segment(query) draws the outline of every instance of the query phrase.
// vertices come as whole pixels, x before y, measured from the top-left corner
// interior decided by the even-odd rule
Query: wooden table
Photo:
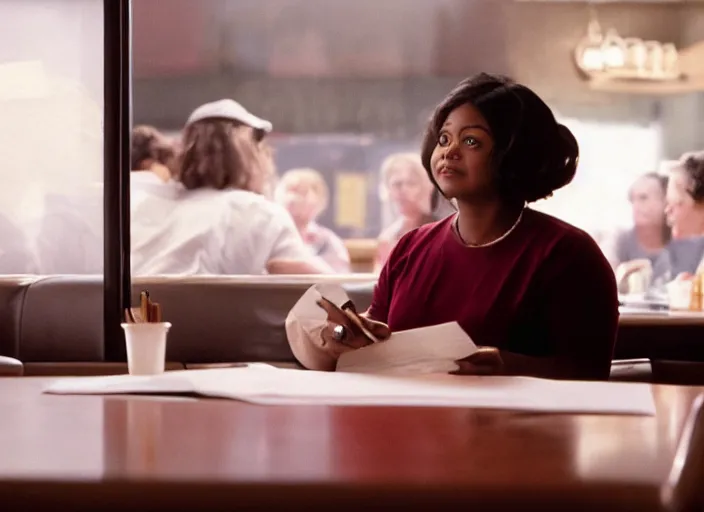
[[[99,510],[117,504],[123,510],[265,508],[300,504],[309,509],[404,507],[430,509],[497,510],[503,507],[544,510],[659,510],[659,489],[668,473],[682,426],[691,403],[702,388],[653,387],[658,410],[656,417],[542,415],[446,408],[374,408],[307,406],[264,407],[223,400],[156,397],[54,396],[39,393],[50,380],[24,377],[0,379],[0,508],[4,511],[46,507],[79,510]]]
[[[674,360],[704,362],[704,313],[677,312],[637,313],[623,309],[619,321],[619,328],[614,356],[617,359],[649,358],[655,360]]]
[[[704,326],[704,312],[674,311],[652,312],[636,312],[622,308],[619,320],[619,326],[640,326],[644,327],[651,326],[696,326],[700,327]]]

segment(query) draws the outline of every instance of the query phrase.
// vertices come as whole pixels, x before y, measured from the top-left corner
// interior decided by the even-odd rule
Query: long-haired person
[[[272,130],[271,123],[252,114],[234,100],[223,100],[201,106],[192,113],[185,126],[180,154],[174,168],[174,182],[141,189],[143,193],[133,199],[131,216],[132,254],[133,272],[137,275],[177,274],[181,275],[214,274],[311,273],[330,272],[329,268],[311,257],[287,211],[266,197],[274,172],[271,150],[263,138]]]

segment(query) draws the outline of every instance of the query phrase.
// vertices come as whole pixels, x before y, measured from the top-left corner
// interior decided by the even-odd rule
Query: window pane
[[[103,157],[103,13],[101,0],[0,0],[0,151],[2,155],[0,199],[0,273],[74,274],[101,274],[103,265],[103,209],[102,205]]]
[[[643,82],[620,93],[606,92],[577,72],[575,50],[588,32],[589,14],[580,3],[504,2],[485,0],[360,0],[353,2],[322,0],[199,1],[175,0],[167,5],[157,0],[135,2],[135,122],[154,126],[178,142],[190,113],[201,104],[232,97],[259,118],[272,122],[274,132],[264,139],[274,148],[274,162],[279,179],[292,169],[311,168],[319,172],[330,194],[325,209],[319,212],[316,224],[339,235],[355,258],[363,253],[364,264],[352,262],[353,271],[371,271],[387,239],[396,240],[409,219],[406,189],[416,186],[412,178],[389,181],[388,174],[405,175],[396,168],[415,167],[400,157],[383,165],[389,156],[419,152],[420,136],[434,107],[460,79],[482,71],[507,75],[535,90],[576,137],[580,146],[580,166],[573,183],[531,206],[570,222],[592,234],[616,268],[618,240],[631,240],[631,255],[649,258],[667,244],[663,191],[643,208],[657,208],[641,214],[629,196],[632,186],[646,173],[657,171],[686,152],[704,149],[704,93],[684,90],[681,94],[643,93]],[[241,224],[216,212],[184,214],[184,221],[153,221],[167,202],[177,212],[182,205],[162,199],[139,204],[140,216],[132,221],[134,274],[262,272],[262,257],[252,266],[218,266],[211,261],[222,257],[213,253],[237,238],[235,245],[253,247],[254,239],[241,236],[255,220],[255,213]],[[604,30],[612,27],[632,45],[635,37],[664,44],[674,41],[683,54],[701,39],[704,5],[664,3],[639,4],[617,3],[599,7],[597,14]],[[656,235],[633,239],[639,215],[652,224],[643,229]],[[439,208],[420,220],[440,219],[454,210],[441,200]],[[176,265],[178,248],[187,245],[192,254]],[[204,222],[193,218],[215,218],[207,235]],[[309,248],[320,250],[314,231]],[[682,72],[702,76],[700,66]]]

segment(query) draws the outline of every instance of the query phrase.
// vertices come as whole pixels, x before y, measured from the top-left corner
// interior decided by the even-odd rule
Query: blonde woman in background
[[[657,263],[673,277],[681,277],[704,271],[704,151],[685,153],[671,170],[666,195],[666,213],[668,222],[672,229],[672,239],[663,255]]]
[[[181,153],[175,166],[173,180],[141,191],[148,192],[132,203],[131,222],[133,274],[138,275],[177,274],[255,275],[267,273],[328,273],[331,269],[311,256],[287,211],[264,196],[274,174],[274,167],[270,149],[263,139],[272,129],[271,123],[252,114],[235,101],[226,99],[201,106],[192,113],[185,126]]]
[[[387,157],[381,165],[381,180],[380,195],[383,201],[389,201],[398,218],[391,225],[382,231],[378,238],[378,246],[375,264],[375,271],[381,270],[391,251],[401,237],[410,231],[423,225],[438,220],[432,215],[431,202],[434,188],[428,177],[418,154],[414,153],[396,153]]]
[[[327,209],[329,202],[329,190],[322,175],[316,170],[309,168],[291,169],[283,175],[278,184],[275,191],[275,200],[287,209],[291,215],[301,236],[313,255],[322,259],[337,273],[350,273],[350,257],[344,242],[331,230],[317,223],[317,218]]]

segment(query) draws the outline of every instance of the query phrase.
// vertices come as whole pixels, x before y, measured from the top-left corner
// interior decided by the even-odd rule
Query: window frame
[[[132,0],[103,0],[104,34],[103,62],[104,78],[104,144],[103,153],[104,189],[104,346],[103,347],[105,361],[126,362],[126,351],[123,331],[121,325],[125,308],[131,305],[129,188],[130,158],[130,143],[132,117]]]

